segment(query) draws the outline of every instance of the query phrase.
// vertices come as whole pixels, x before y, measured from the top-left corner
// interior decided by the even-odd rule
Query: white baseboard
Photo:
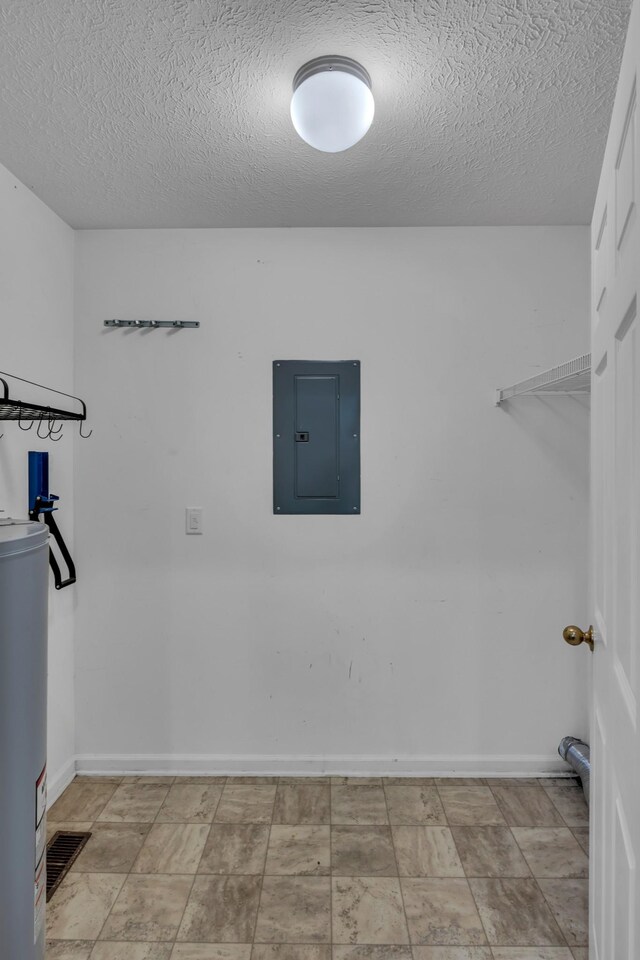
[[[49,809],[61,795],[74,778],[76,774],[76,758],[72,757],[63,767],[54,774],[47,777],[47,805]]]
[[[234,755],[161,754],[85,754],[76,756],[76,770],[79,775],[192,775],[314,776],[327,775],[350,776],[454,776],[477,777],[498,776],[528,777],[561,776],[569,773],[569,766],[556,755],[434,756],[414,757],[354,756]]]

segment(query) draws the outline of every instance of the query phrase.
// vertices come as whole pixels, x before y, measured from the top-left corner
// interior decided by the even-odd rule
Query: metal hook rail
[[[200,328],[200,323],[196,321],[166,321],[144,320],[130,320],[113,319],[104,321],[104,326],[112,328],[171,328],[175,329],[192,328]]]

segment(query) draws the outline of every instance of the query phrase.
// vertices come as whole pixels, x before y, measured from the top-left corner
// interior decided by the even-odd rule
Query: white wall
[[[91,231],[79,233],[76,281],[76,385],[89,403],[94,437],[77,449],[77,555],[82,583],[77,595],[78,745],[81,769],[433,771],[552,769],[560,736],[586,733],[586,656],[563,643],[560,632],[567,622],[586,622],[586,566],[588,408],[585,399],[523,400],[506,410],[493,407],[494,389],[588,350],[588,234],[586,228]],[[362,516],[353,517],[273,517],[271,501],[271,361],[276,358],[351,359],[362,361]],[[176,333],[105,331],[102,321],[111,317],[200,320],[201,329]],[[205,506],[205,536],[184,536],[184,507]]]
[[[0,166],[0,369],[67,392],[73,392],[73,302],[74,232],[5,168]],[[75,587],[55,592],[51,578],[49,602],[49,727],[48,764],[50,792],[53,798],[72,774],[75,754],[73,609]],[[73,545],[73,432],[69,424],[65,427],[62,439],[55,443],[38,440],[34,429],[23,433],[16,423],[0,422],[0,506],[7,516],[26,517],[28,489],[27,450],[49,450],[51,489],[61,497],[60,526],[68,543]],[[27,386],[20,389],[11,381],[11,394],[47,403],[46,396]]]

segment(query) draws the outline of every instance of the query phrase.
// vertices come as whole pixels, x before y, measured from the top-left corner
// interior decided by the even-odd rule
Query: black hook
[[[42,440],[47,439],[50,435],[50,430],[46,433],[43,436],[40,431],[40,428],[43,422],[43,416],[41,413],[38,423],[37,430],[37,434],[38,438]]]
[[[82,421],[79,421],[79,436],[84,439],[88,439],[92,434],[93,433],[93,429],[91,429],[87,435],[83,434],[82,429]]]
[[[32,418],[28,426],[23,426],[22,419],[22,406],[20,406],[19,411],[18,420],[18,424],[20,428],[24,431],[29,431],[33,426],[34,422]]]
[[[56,420],[54,418],[51,422],[51,425],[49,429],[49,437],[53,442],[57,442],[62,439],[62,433],[63,425],[61,422],[57,429],[55,427]]]

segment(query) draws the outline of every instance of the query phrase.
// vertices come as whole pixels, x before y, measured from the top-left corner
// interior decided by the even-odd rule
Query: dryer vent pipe
[[[561,740],[558,750],[559,755],[571,766],[581,779],[583,789],[586,801],[589,803],[590,797],[590,749],[589,745],[575,737],[567,736]]]

